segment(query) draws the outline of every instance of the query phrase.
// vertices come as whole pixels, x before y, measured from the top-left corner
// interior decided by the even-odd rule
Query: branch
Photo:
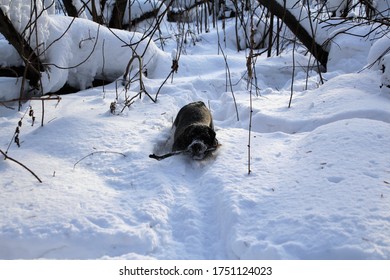
[[[41,183],[42,183],[42,180],[30,169],[20,162],[16,160],[11,157],[10,157],[0,149],[0,153],[4,156],[4,160],[7,160],[8,159],[16,163],[24,168],[28,171]]]

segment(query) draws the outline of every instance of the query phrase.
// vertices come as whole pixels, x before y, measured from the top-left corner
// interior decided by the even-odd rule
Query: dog
[[[172,152],[177,152],[182,151],[185,153],[190,155],[194,160],[202,160],[218,147],[218,143],[214,129],[212,116],[210,111],[202,101],[190,103],[180,109],[173,124],[173,139]]]

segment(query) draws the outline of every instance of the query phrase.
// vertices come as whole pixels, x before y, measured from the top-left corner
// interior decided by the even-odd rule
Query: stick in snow
[[[185,151],[174,151],[176,152],[172,152],[159,156],[154,154],[150,154],[149,157],[155,159],[159,161],[169,157],[183,153]]]

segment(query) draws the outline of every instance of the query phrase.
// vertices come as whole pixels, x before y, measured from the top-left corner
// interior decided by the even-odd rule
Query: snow
[[[46,43],[49,47],[45,52],[47,64],[50,68],[49,72],[44,75],[42,80],[43,88],[45,93],[54,92],[64,86],[67,81],[70,86],[84,89],[92,85],[92,81],[96,78],[114,80],[122,74],[133,54],[141,55],[145,52],[143,60],[143,65],[152,78],[157,64],[164,64],[164,59],[170,58],[157,48],[153,41],[144,40],[139,44],[131,46],[135,42],[139,42],[143,34],[135,32],[129,32],[118,30],[112,30],[85,19],[73,19],[69,17],[59,16],[50,16],[50,36]],[[61,40],[55,41],[62,36]],[[149,47],[145,51],[145,46]],[[168,69],[165,73],[169,73]]]
[[[223,49],[228,61],[236,105],[227,83],[224,57],[218,53],[217,31],[212,29],[208,34],[200,35],[195,45],[189,44],[180,58],[178,72],[162,88],[156,104],[144,95],[121,113],[125,93],[120,82],[61,96],[61,101],[45,101],[43,126],[39,126],[43,109],[41,100],[27,101],[19,112],[15,103],[0,107],[0,150],[5,151],[10,143],[9,156],[24,163],[44,181],[40,184],[30,173],[10,160],[0,160],[0,259],[390,259],[390,165],[388,158],[390,151],[390,95],[381,88],[382,73],[379,67],[356,69],[370,63],[366,42],[357,37],[338,39],[336,48],[332,48],[329,72],[323,74],[326,83],[321,85],[319,77],[314,71],[304,72],[310,62],[309,58],[297,52],[294,57],[296,64],[292,105],[288,108],[293,71],[291,51],[273,58],[257,57],[256,72],[260,92],[252,94],[252,109],[246,81],[246,52],[236,52],[233,45]],[[203,100],[211,108],[218,140],[222,145],[210,160],[194,161],[184,156],[174,156],[161,161],[150,159],[149,154],[166,152],[170,147],[169,135],[173,120],[181,107],[190,102]],[[151,56],[157,53],[158,60],[151,59],[153,75],[143,78],[147,91],[154,96],[171,68],[171,54],[176,54],[177,44],[173,40],[164,46],[164,53],[152,44]],[[68,47],[75,60],[62,60],[72,65],[79,54],[78,43],[88,31],[75,28],[69,34]],[[250,145],[251,172],[248,176],[248,157],[249,117],[253,109]],[[348,47],[349,54],[342,66],[337,60],[338,51]],[[11,93],[12,79],[1,78],[1,89]],[[19,148],[12,142],[15,129],[21,119]],[[51,35],[64,20],[51,17]],[[105,41],[106,46],[114,56],[118,42]],[[133,84],[126,95],[137,95],[139,88]],[[110,104],[118,99],[116,114],[110,114]],[[374,57],[384,47],[378,45],[369,56]],[[106,68],[121,62],[117,60],[106,60]],[[31,106],[34,111],[35,125],[27,113]],[[51,56],[58,54],[53,44]],[[73,25],[89,23],[82,19]],[[76,78],[81,72],[69,73]]]
[[[368,56],[368,62],[370,66],[374,69],[380,70],[382,72],[381,83],[381,87],[383,92],[390,92],[390,42],[389,33],[386,33],[386,35],[376,41],[370,49]]]

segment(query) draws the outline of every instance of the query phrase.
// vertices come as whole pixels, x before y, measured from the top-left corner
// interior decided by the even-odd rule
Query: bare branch
[[[42,180],[30,169],[22,163],[15,159],[11,157],[10,157],[0,149],[0,153],[4,156],[4,160],[8,160],[7,159],[12,161],[16,163],[21,166],[28,171],[41,183],[42,183]]]

